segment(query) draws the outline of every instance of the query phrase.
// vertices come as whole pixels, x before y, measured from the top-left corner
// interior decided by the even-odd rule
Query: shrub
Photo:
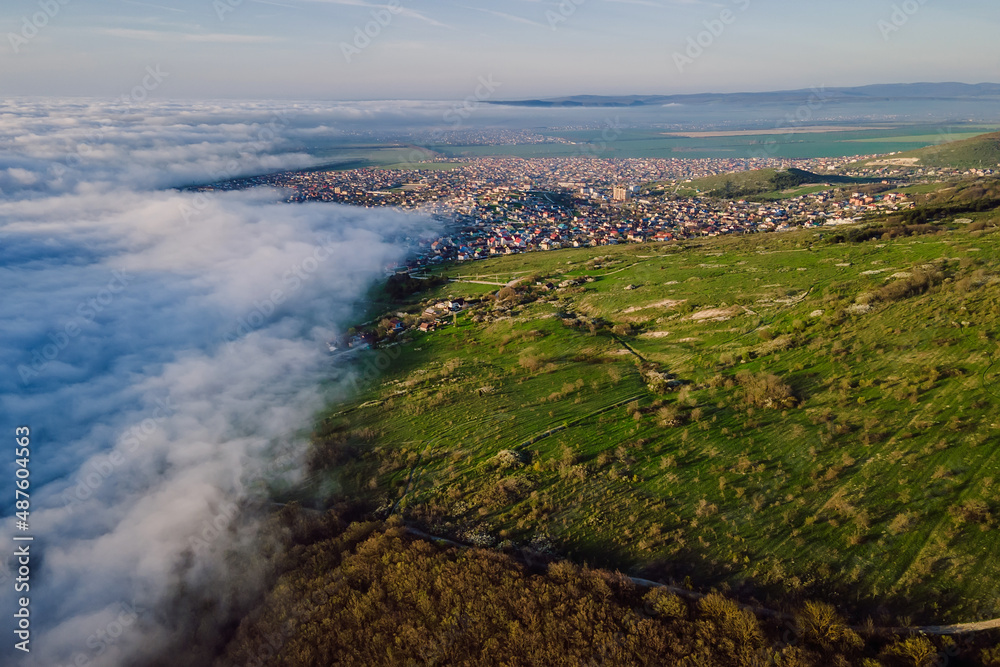
[[[519,362],[520,366],[530,372],[538,372],[544,365],[542,360],[536,356],[532,355],[524,355],[520,357]]]
[[[716,593],[711,593],[698,602],[699,609],[716,627],[720,635],[719,640],[727,639],[731,642],[739,664],[744,665],[754,664],[755,654],[763,644],[763,633],[757,618],[748,611],[741,608],[734,602]],[[720,648],[729,642],[719,641]]]
[[[795,407],[798,402],[790,386],[782,381],[778,376],[767,373],[753,373],[746,371],[742,371],[736,375],[737,382],[743,390],[745,401],[748,405],[765,408],[781,409]]]
[[[516,292],[510,287],[505,287],[496,293],[496,298],[500,301],[504,301],[513,300],[516,296]]]
[[[825,603],[808,601],[796,615],[796,624],[806,641],[825,649],[839,647],[854,649],[862,647],[864,643],[860,636],[850,628],[831,605]]]
[[[918,270],[908,277],[897,280],[879,289],[875,294],[880,300],[890,302],[900,300],[923,293],[945,278],[940,271],[930,271]]]
[[[493,459],[493,464],[503,470],[520,467],[526,463],[525,458],[523,454],[510,450],[501,450]]]
[[[898,641],[883,651],[885,657],[898,659],[899,663],[910,667],[929,667],[937,661],[938,651],[932,642],[925,637],[920,636]]]
[[[986,502],[978,499],[971,499],[963,502],[960,505],[949,508],[949,512],[957,523],[985,524],[990,522],[992,515],[989,507]]]
[[[981,650],[980,660],[984,667],[1000,667],[1000,646]]]
[[[753,351],[759,356],[766,356],[777,352],[781,352],[789,349],[794,346],[794,342],[791,336],[785,335],[769,339],[767,341],[757,346]]]
[[[895,517],[889,525],[889,530],[892,534],[897,535],[908,532],[914,523],[914,515],[909,512],[903,512]]]
[[[686,417],[681,409],[675,405],[670,405],[659,409],[657,415],[661,426],[666,427],[675,427],[683,425],[686,421]]]
[[[674,619],[683,619],[687,618],[688,612],[687,604],[677,595],[663,588],[655,588],[646,594],[643,598],[645,608],[651,615],[659,617]]]

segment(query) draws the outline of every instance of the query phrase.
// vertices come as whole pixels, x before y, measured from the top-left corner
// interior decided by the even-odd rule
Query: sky
[[[311,100],[461,99],[473,95],[494,99],[516,99],[578,94],[658,94],[788,89],[924,81],[994,82],[1000,63],[1000,8],[994,0],[844,0],[833,2],[795,2],[780,0],[390,0],[386,3],[356,0],[5,0],[0,10],[0,94],[7,96],[91,96],[153,99],[288,99]]]

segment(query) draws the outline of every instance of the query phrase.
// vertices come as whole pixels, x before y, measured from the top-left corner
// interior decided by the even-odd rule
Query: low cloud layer
[[[139,652],[155,651],[170,639],[160,604],[180,585],[218,574],[209,549],[189,557],[193,537],[212,541],[267,468],[277,456],[293,479],[304,443],[296,434],[329,397],[319,387],[335,371],[323,343],[344,326],[371,283],[407,252],[410,240],[429,233],[431,222],[419,216],[318,204],[286,205],[276,190],[222,193],[195,202],[195,195],[166,189],[228,173],[300,167],[316,161],[301,149],[302,138],[325,127],[299,118],[271,126],[277,108],[166,105],[124,115],[114,104],[72,102],[7,104],[0,115],[0,140],[13,147],[0,160],[0,283],[3,287],[0,394],[5,433],[23,424],[31,427],[32,640],[30,657],[14,651],[9,630],[0,662],[51,667],[86,658],[88,666],[133,665]],[[14,608],[10,549],[4,546],[0,603],[7,619]],[[3,544],[15,533],[12,502],[3,507]],[[4,461],[2,486],[13,499],[14,464]]]

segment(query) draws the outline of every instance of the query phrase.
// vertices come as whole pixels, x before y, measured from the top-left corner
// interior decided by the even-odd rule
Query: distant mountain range
[[[879,84],[866,86],[750,93],[714,93],[671,95],[635,95],[615,96],[581,95],[540,100],[494,101],[489,104],[531,107],[634,107],[639,106],[732,104],[736,105],[797,103],[816,95],[828,102],[926,100],[1000,99],[1000,84],[989,83],[975,84],[953,83],[915,83],[911,84]]]

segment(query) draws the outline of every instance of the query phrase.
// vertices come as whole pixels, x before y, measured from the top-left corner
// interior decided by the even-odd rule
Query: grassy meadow
[[[869,241],[853,242],[839,229],[533,253],[443,268],[453,282],[388,309],[413,319],[440,299],[465,297],[472,305],[434,332],[407,332],[390,347],[363,352],[358,393],[350,403],[331,406],[313,433],[311,493],[365,501],[430,531],[477,545],[520,546],[703,589],[713,587],[765,603],[807,598],[827,600],[853,616],[883,623],[964,622],[1000,616],[1000,565],[995,554],[1000,476],[997,324],[1000,320],[1000,238],[996,213],[971,214],[975,224],[888,230]]]
[[[696,159],[703,158],[740,159],[762,156],[791,159],[803,159],[821,157],[843,157],[863,154],[868,155],[913,150],[976,135],[978,130],[987,131],[994,128],[960,124],[922,124],[902,123],[875,129],[857,129],[847,126],[838,129],[807,133],[799,131],[775,134],[773,128],[757,134],[744,134],[737,136],[677,136],[660,130],[640,129],[615,129],[609,136],[600,129],[551,132],[546,133],[572,143],[546,143],[517,145],[477,146],[443,145],[430,147],[442,154],[456,158],[507,155],[527,158],[566,157],[593,155],[604,158],[675,158]],[[797,126],[791,126],[791,130],[802,130]]]

